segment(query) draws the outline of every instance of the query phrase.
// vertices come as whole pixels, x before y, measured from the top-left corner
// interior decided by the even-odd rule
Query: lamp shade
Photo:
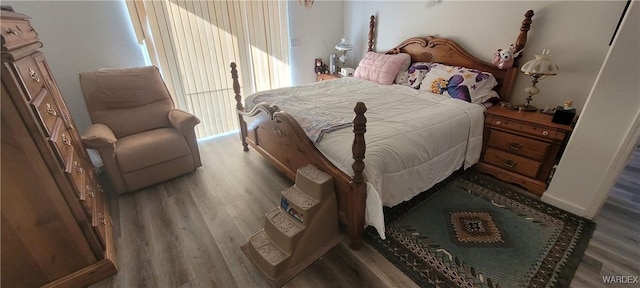
[[[536,55],[535,59],[527,61],[520,69],[524,74],[531,75],[554,75],[558,74],[558,65],[557,65],[551,61],[551,57],[548,55]]]
[[[349,51],[353,49],[353,45],[349,43],[348,43],[346,38],[341,38],[341,42],[336,45],[335,48],[340,51]]]
[[[544,53],[541,55],[535,55],[535,59],[530,60],[524,64],[521,68],[521,72],[528,75],[556,75],[558,70],[558,66],[552,61],[549,55]]]

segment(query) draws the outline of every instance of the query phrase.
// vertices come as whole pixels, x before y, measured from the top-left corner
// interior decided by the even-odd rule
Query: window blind
[[[235,1],[159,0],[147,1],[137,0],[127,2],[134,27],[140,43],[146,46],[153,64],[159,67],[178,107],[199,117],[202,122],[195,129],[199,138],[212,136],[238,129],[229,64],[235,61],[239,66],[240,73],[239,78],[244,96],[254,92],[291,85],[288,61],[288,26],[286,10],[287,1]]]

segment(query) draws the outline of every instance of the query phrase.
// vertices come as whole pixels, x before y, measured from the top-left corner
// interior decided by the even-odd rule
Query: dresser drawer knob
[[[514,168],[517,164],[518,163],[510,159],[503,159],[503,160],[505,167],[510,168]]]
[[[100,222],[102,225],[106,225],[107,223],[107,222],[106,218],[103,213],[98,213],[98,217]]]
[[[53,107],[50,103],[46,103],[45,105],[45,109],[46,109],[48,114],[55,117],[56,115],[57,117],[57,113],[53,108]]]
[[[498,120],[494,123],[499,126],[503,123],[499,120]]]
[[[522,145],[524,144],[516,142],[512,141],[509,141],[508,144],[510,150],[517,151],[524,146]]]
[[[95,191],[94,193],[93,188],[89,185],[87,185],[87,188],[89,197],[94,198],[95,196]]]
[[[28,73],[31,79],[37,82],[40,82],[40,78],[38,74],[31,68],[29,68],[28,71]]]
[[[73,166],[77,174],[81,174],[84,173],[84,170],[77,161],[74,161],[73,164]]]
[[[548,131],[544,131],[541,133],[545,136],[548,136],[549,134],[549,132]]]
[[[71,146],[71,140],[67,135],[66,133],[62,133],[61,136],[61,140],[65,145],[70,146]]]

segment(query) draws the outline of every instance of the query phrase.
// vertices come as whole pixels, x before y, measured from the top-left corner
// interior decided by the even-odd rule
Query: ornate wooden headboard
[[[470,54],[454,41],[449,39],[428,36],[426,37],[415,37],[407,39],[400,44],[386,52],[387,54],[406,53],[410,54],[413,62],[435,62],[455,66],[461,66],[491,73],[498,80],[498,84],[495,89],[499,94],[503,101],[509,100],[518,71],[518,62],[519,56],[515,59],[513,67],[506,69],[498,69],[494,64],[483,61]],[[516,53],[524,49],[527,39],[527,33],[530,27],[534,13],[531,9],[524,14],[525,18],[522,22],[519,35],[514,44]],[[373,51],[374,42],[375,16],[370,16],[369,32],[368,51]]]

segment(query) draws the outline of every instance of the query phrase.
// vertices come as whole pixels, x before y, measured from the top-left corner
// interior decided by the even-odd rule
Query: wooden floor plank
[[[207,226],[202,214],[199,210],[192,194],[192,190],[188,189],[183,193],[175,195],[169,200],[175,212],[178,226],[177,229],[181,244],[186,248],[187,252],[188,265],[193,269],[195,276],[195,282],[200,287],[232,287],[235,281],[229,267],[225,261],[223,256],[209,229],[205,229]],[[195,187],[187,178],[174,184],[167,184],[167,189],[178,189],[178,187]],[[219,202],[215,195],[205,198],[210,199],[214,204]],[[217,207],[209,207],[214,210]]]

